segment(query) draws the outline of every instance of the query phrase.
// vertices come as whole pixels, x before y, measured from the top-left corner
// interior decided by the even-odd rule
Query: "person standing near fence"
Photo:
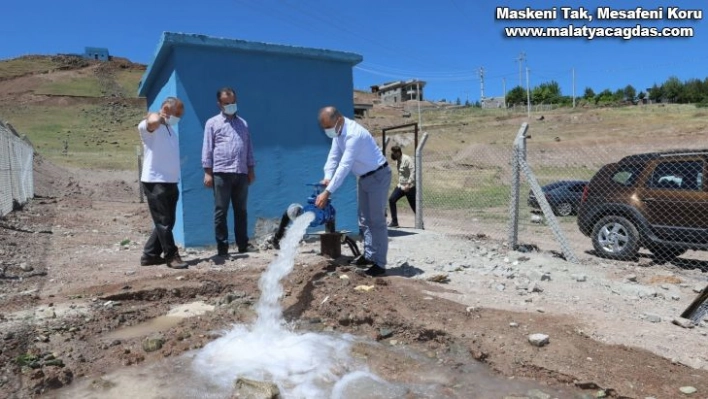
[[[373,277],[384,275],[387,261],[388,243],[388,233],[385,212],[387,195],[391,180],[391,172],[385,157],[372,136],[365,128],[354,121],[344,117],[335,107],[329,106],[321,109],[319,115],[319,125],[332,142],[328,157],[324,167],[324,178],[321,183],[327,187],[316,199],[315,205],[322,208],[326,205],[330,195],[336,191],[350,172],[357,176],[357,195],[359,224],[364,240],[364,253],[352,262],[358,266],[370,266],[364,273]]]
[[[389,197],[389,207],[391,214],[391,221],[388,226],[392,228],[399,227],[396,202],[405,196],[410,206],[415,214],[416,202],[414,186],[415,180],[415,165],[411,158],[407,155],[403,154],[400,146],[393,146],[391,149],[391,159],[396,161],[396,166],[398,173],[398,184]]]
[[[180,160],[179,141],[174,128],[184,112],[184,107],[182,101],[175,97],[169,97],[164,100],[158,113],[148,113],[147,117],[139,123],[138,128],[144,148],[144,162],[141,174],[141,181],[147,200],[150,212],[154,225],[153,231],[145,244],[141,261],[141,266],[148,266],[166,263],[168,267],[176,269],[185,269],[188,265],[181,258],[174,240],[173,232],[176,216],[176,209],[179,196]]]
[[[204,185],[209,188],[213,187],[215,203],[214,212],[215,234],[218,256],[227,257],[229,247],[227,218],[229,205],[233,206],[235,238],[239,254],[247,252],[249,247],[247,228],[247,209],[248,189],[255,179],[255,164],[250,131],[246,120],[237,115],[237,97],[233,88],[225,87],[217,91],[217,104],[221,112],[207,121],[205,125],[202,154],[202,165],[205,171]]]

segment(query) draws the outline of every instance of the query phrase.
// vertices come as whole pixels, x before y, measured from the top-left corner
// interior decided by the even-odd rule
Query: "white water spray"
[[[271,263],[259,281],[261,296],[256,306],[258,318],[252,327],[237,325],[222,337],[208,344],[195,358],[193,364],[195,369],[226,389],[230,388],[236,378],[241,377],[275,382],[279,387],[284,398],[325,398],[330,396],[332,387],[348,370],[349,352],[353,337],[337,337],[312,333],[298,334],[285,328],[279,301],[284,292],[280,280],[292,271],[299,243],[314,217],[313,213],[306,213],[293,221],[281,243],[281,249],[276,260]]]
[[[256,306],[257,320],[253,328],[254,332],[266,333],[281,331],[283,322],[282,311],[279,302],[283,295],[282,279],[292,271],[299,244],[309,225],[315,216],[311,211],[295,219],[282,240],[277,259],[270,264],[259,280],[259,288],[261,292],[261,296]]]

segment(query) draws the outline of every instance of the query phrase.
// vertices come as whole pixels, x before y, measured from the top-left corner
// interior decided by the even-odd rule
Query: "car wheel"
[[[594,226],[592,236],[592,241],[595,251],[602,257],[612,259],[627,260],[636,258],[639,247],[639,234],[634,224],[626,218],[618,216],[606,216],[598,221]]]
[[[561,216],[567,216],[571,215],[573,211],[573,207],[570,203],[566,202],[562,202],[555,207],[555,211],[556,215]]]
[[[653,255],[659,260],[672,260],[684,254],[687,250],[687,249],[676,247],[661,245],[653,245],[648,248]]]

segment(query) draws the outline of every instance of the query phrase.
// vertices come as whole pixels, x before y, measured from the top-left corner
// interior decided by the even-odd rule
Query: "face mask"
[[[167,120],[166,122],[171,126],[174,126],[178,124],[180,120],[180,117],[174,116],[170,116]]]
[[[325,134],[330,138],[334,138],[338,136],[336,129],[336,122],[334,127],[324,129]]]
[[[234,115],[237,111],[237,105],[235,102],[234,104],[230,104],[226,105],[223,106],[224,109],[224,113],[228,115]]]

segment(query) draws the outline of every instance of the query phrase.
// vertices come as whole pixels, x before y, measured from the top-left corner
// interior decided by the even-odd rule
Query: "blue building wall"
[[[104,61],[108,61],[110,58],[109,53],[107,48],[86,47],[83,56],[88,59]]]
[[[203,186],[204,171],[201,166],[201,152],[204,126],[207,120],[218,113],[216,91],[223,86],[232,86],[237,92],[240,116],[248,122],[252,137],[256,162],[256,181],[249,188],[248,215],[249,235],[253,236],[256,220],[260,218],[278,220],[290,203],[304,203],[313,190],[305,184],[318,182],[323,176],[323,167],[331,142],[318,127],[317,114],[322,105],[334,105],[350,118],[353,113],[353,98],[352,63],[288,51],[253,51],[222,46],[176,45],[166,54],[162,52],[159,71],[150,76],[150,81],[141,85],[141,93],[147,97],[150,110],[157,110],[166,96],[175,95],[184,101],[185,111],[177,129],[180,139],[182,174],[175,238],[178,243],[185,246],[214,245],[213,210],[213,191]],[[333,196],[333,203],[337,211],[337,228],[357,231],[355,181],[351,175],[345,183]],[[233,212],[229,210],[229,240],[233,242]]]

